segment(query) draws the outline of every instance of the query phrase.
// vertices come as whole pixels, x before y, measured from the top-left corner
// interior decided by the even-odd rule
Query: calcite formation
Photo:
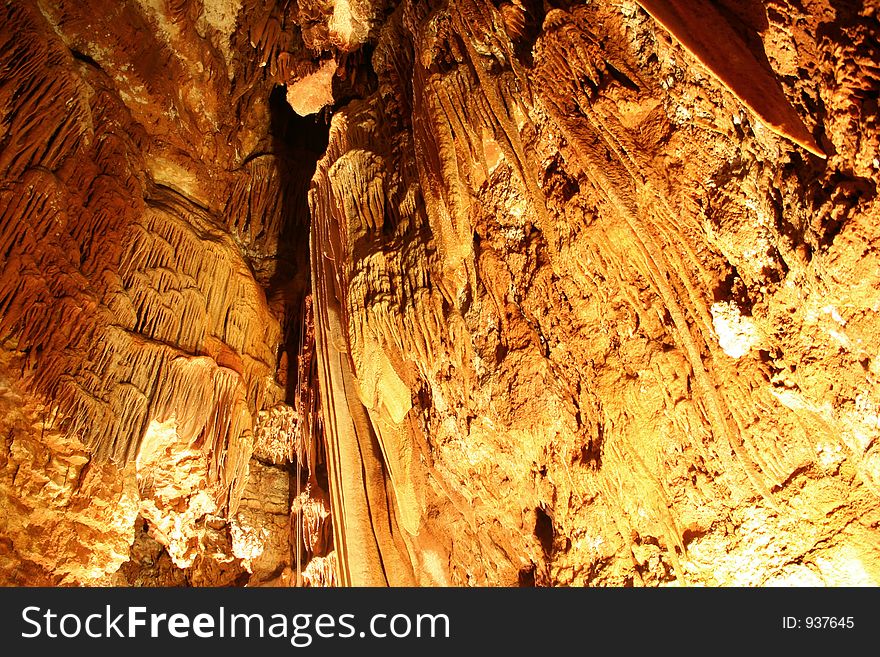
[[[0,581],[9,585],[443,586],[880,585],[880,271],[878,2],[822,0],[581,1],[487,0],[132,0],[83,4],[64,0],[10,0],[0,10]]]

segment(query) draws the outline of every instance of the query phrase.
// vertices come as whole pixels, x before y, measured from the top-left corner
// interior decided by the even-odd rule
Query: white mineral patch
[[[369,35],[369,22],[370,18],[368,8],[357,2],[353,3],[349,0],[336,0],[328,26],[331,38],[336,45],[347,51],[352,51],[365,42]]]
[[[742,315],[735,304],[728,302],[719,302],[712,305],[711,310],[715,330],[718,337],[719,344],[726,354],[736,359],[740,358],[749,352],[749,350],[759,342],[759,334],[753,321],[749,318]]]

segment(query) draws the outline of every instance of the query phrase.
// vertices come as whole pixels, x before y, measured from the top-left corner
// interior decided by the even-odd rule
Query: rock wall
[[[460,0],[449,2],[128,1],[83,9],[60,0],[18,1],[4,5],[0,75],[0,242],[5,259],[0,277],[0,441],[0,577],[5,583],[559,585],[663,585],[878,584],[880,465],[880,275],[878,271],[878,5],[874,0],[567,2]]]
[[[147,1],[91,5],[63,2],[10,2],[2,7],[2,184],[0,207],[4,259],[0,296],[0,330],[3,336],[2,500],[0,578],[10,583],[167,583],[169,579],[206,584],[290,577],[295,550],[290,528],[293,498],[303,494],[320,465],[296,448],[304,413],[292,411],[299,395],[298,350],[307,286],[308,248],[296,246],[307,234],[306,186],[317,155],[306,140],[290,137],[284,112],[270,101],[275,81],[264,68],[247,29],[238,30],[237,15],[246,8],[252,21],[270,21],[274,7]],[[173,567],[155,581],[132,566],[157,560],[136,555],[144,524]],[[302,466],[300,491],[295,489],[297,463]],[[294,420],[279,424],[272,417],[286,414]]]

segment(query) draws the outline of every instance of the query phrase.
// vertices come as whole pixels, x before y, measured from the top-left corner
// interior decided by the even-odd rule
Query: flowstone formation
[[[135,0],[83,3],[60,0],[8,0],[0,9],[0,582],[7,585],[491,586],[500,585],[880,585],[880,260],[877,2],[758,0],[641,1],[417,0]]]

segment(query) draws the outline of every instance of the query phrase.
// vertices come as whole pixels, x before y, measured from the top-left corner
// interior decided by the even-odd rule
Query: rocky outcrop
[[[144,0],[81,5],[63,0],[19,0],[0,10],[0,483],[0,581],[8,584],[307,585],[659,585],[878,584],[880,457],[877,235],[877,3],[818,1],[501,2]]]
[[[289,139],[268,102],[274,79],[262,72],[256,47],[236,27],[241,3],[127,3],[93,8],[65,2],[16,2],[3,7],[2,239],[4,258],[0,290],[5,405],[3,483],[4,578],[17,582],[86,583],[110,578],[128,558],[141,522],[183,572],[204,559],[241,563],[257,581],[290,566],[291,471],[308,468],[292,447],[300,423],[266,437],[260,419],[297,395],[297,372],[279,371],[292,331],[304,303],[308,274],[295,275],[297,226],[304,222],[306,177],[286,176],[303,165],[303,145]],[[18,576],[19,563],[32,564],[39,575]],[[187,576],[189,582],[213,583],[203,572]],[[258,495],[259,527],[253,527],[253,496]],[[40,543],[50,533],[60,546],[50,550]],[[253,460],[270,454],[275,472]],[[267,9],[252,14],[254,20],[267,20]],[[264,556],[256,565],[253,542]]]
[[[389,531],[403,536],[423,584],[734,584],[875,582],[877,468],[872,423],[875,279],[861,274],[857,292],[850,276],[874,247],[875,190],[861,148],[876,118],[876,105],[864,97],[865,84],[876,89],[876,69],[867,64],[867,35],[876,25],[876,9],[798,8],[777,3],[746,8],[708,3],[577,3],[556,7],[471,1],[427,7],[404,2],[389,17],[372,58],[378,89],[334,114],[328,150],[314,179],[311,199],[315,294],[326,342],[352,354],[348,372],[329,373],[367,412],[371,423],[357,434],[362,459],[383,462],[398,507]],[[335,516],[350,535],[369,522],[359,507],[348,510],[350,490],[368,502],[377,483],[340,481],[347,498]],[[851,118],[850,138],[833,137],[821,122],[840,112]],[[857,62],[857,87],[835,76],[844,60]],[[330,428],[344,456],[350,430]]]

